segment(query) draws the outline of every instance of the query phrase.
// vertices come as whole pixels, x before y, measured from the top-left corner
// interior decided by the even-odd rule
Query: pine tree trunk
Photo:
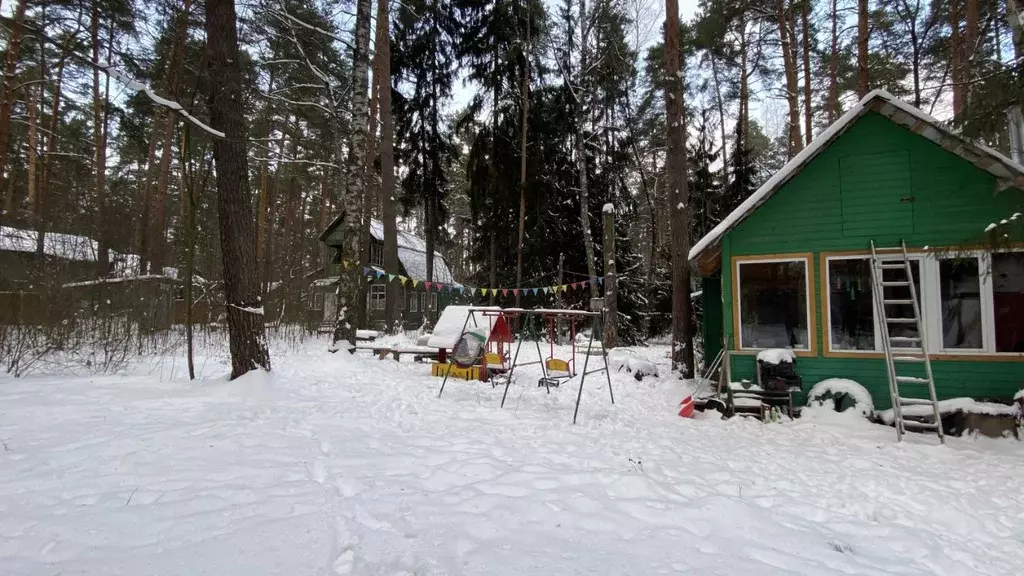
[[[801,136],[800,122],[799,87],[797,70],[796,53],[794,43],[795,39],[791,33],[790,18],[788,0],[777,0],[777,16],[780,40],[783,57],[786,86],[786,95],[789,113],[788,136],[788,157],[793,159],[803,148],[803,140]]]
[[[665,94],[667,117],[667,145],[666,168],[670,209],[672,290],[672,367],[686,377],[693,375],[694,359],[692,344],[692,325],[690,299],[690,270],[688,262],[690,223],[689,193],[688,189],[684,110],[679,37],[679,9],[677,0],[666,0],[665,51]]]
[[[36,257],[41,260],[44,255],[45,237],[48,221],[48,212],[46,208],[50,178],[50,164],[56,150],[62,92],[63,79],[67,55],[69,51],[69,44],[65,43],[64,49],[58,62],[56,78],[54,83],[53,100],[48,128],[46,154],[43,158],[41,174],[38,190],[37,201],[32,208],[37,234]]]
[[[371,0],[356,0],[355,43],[353,53],[353,67],[350,130],[344,194],[342,200],[343,217],[341,222],[342,246],[342,258],[351,262],[359,262],[359,215],[365,181],[362,177],[366,151],[366,120],[368,116],[367,85]],[[353,306],[364,306],[363,302],[358,301],[358,287],[361,277],[361,270],[359,266],[342,267],[337,290],[337,314],[333,338],[334,344],[345,339],[354,349],[356,336],[355,316]]]
[[[838,71],[839,59],[838,12],[838,0],[831,0],[831,4],[830,21],[831,25],[830,38],[830,47],[828,87],[826,103],[826,116],[829,126],[838,119],[839,103]]]
[[[857,88],[858,96],[862,97],[868,94],[870,90],[868,53],[869,39],[869,11],[868,0],[858,0],[858,23],[857,46],[857,65],[858,69],[857,84]]]
[[[270,286],[263,283],[264,275],[267,234],[267,220],[269,205],[269,160],[270,154],[268,145],[267,159],[260,162],[260,172],[257,211],[257,263],[258,277],[262,285],[262,290],[266,291]],[[268,139],[273,130],[273,121],[269,105],[264,111],[265,116],[261,122],[263,130],[261,136]],[[273,67],[271,67],[267,86],[268,93],[273,93],[275,77]],[[271,57],[276,60],[278,53],[275,49]],[[326,229],[326,223],[322,223],[321,230]]]
[[[747,25],[745,20],[741,20],[739,27],[741,32],[740,37],[740,53],[739,106],[737,135],[739,135],[740,141],[737,145],[737,150],[746,151],[748,144],[749,118],[749,88],[748,55],[747,51],[749,46],[747,34]]]
[[[15,9],[10,39],[7,45],[7,52],[4,73],[2,92],[0,96],[0,184],[5,171],[10,125],[11,110],[14,97],[16,67],[19,62],[27,0],[18,0]],[[6,190],[3,207],[3,212],[0,216],[9,217],[13,214],[14,204],[14,186],[9,186]]]
[[[166,200],[170,178],[171,155],[174,141],[174,129],[178,119],[176,114],[168,112],[164,126],[163,141],[159,165],[156,192],[153,197],[151,210],[152,220],[150,228],[152,236],[150,244],[150,265],[152,273],[161,275],[166,261]],[[184,0],[183,10],[176,17],[175,34],[166,79],[167,92],[172,100],[177,100],[180,94],[179,81],[190,10],[190,0]]]
[[[729,164],[726,127],[725,108],[717,63],[717,58],[712,54],[710,57],[716,102],[716,105],[719,117],[719,124],[721,140],[722,182],[729,182]],[[646,182],[643,182],[643,186],[646,193]],[[643,171],[641,167],[641,176],[643,180]]]
[[[388,0],[378,0],[377,26],[380,31],[377,50],[380,55],[379,96],[379,107],[381,122],[380,155],[381,161],[381,174],[380,197],[384,238],[384,267],[386,272],[398,275],[400,271],[397,242],[397,212],[395,198],[394,135],[394,125],[391,102],[390,32],[389,27],[390,21]],[[386,330],[390,332],[394,330],[399,319],[399,302],[402,295],[401,284],[396,282],[389,282],[385,310]]]
[[[580,48],[580,68],[576,91],[577,96],[576,135],[575,140],[580,202],[581,225],[583,236],[591,298],[599,297],[597,281],[596,258],[589,211],[589,191],[588,168],[586,152],[586,132],[588,121],[590,93],[587,78],[587,68],[589,64],[589,51],[588,34],[589,30],[586,0],[579,0],[579,18],[581,35]]]
[[[526,38],[523,50],[523,73],[521,85],[522,114],[521,125],[521,163],[520,186],[520,199],[517,248],[516,288],[521,289],[525,226],[526,206],[527,148],[530,72],[530,41],[531,11],[532,7],[531,0],[523,0],[527,5],[525,25],[526,29]],[[515,296],[515,304],[518,309],[520,303],[520,293],[517,289]]]
[[[93,67],[92,95],[94,156],[94,192],[96,207],[97,266],[96,275],[103,278],[109,272],[108,235],[106,191],[106,162],[107,158],[106,141],[107,130],[106,115],[106,102],[101,100],[100,91],[99,68]],[[100,62],[100,45],[99,32],[100,22],[98,4],[94,3],[92,8],[91,21],[92,59],[96,62]]]
[[[249,190],[248,159],[246,145],[247,134],[243,103],[242,75],[237,33],[234,0],[206,0],[206,27],[208,63],[210,123],[213,128],[224,133],[224,138],[214,138],[213,149],[216,172],[217,203],[222,253],[226,311],[233,379],[255,369],[270,370],[270,359],[265,333],[264,315],[256,273],[255,229]]]
[[[802,50],[804,74],[804,109],[805,139],[806,145],[810,145],[813,139],[812,98],[811,48],[811,36],[809,20],[810,0],[802,0],[801,20],[803,37],[802,42]]]
[[[156,154],[160,133],[159,127],[163,125],[164,114],[170,113],[162,107],[154,107],[150,136],[147,149],[147,158],[145,176],[141,186],[141,195],[139,199],[139,210],[140,216],[139,227],[136,233],[137,253],[139,257],[139,274],[146,274],[148,270],[151,236],[150,231],[151,209],[151,199],[155,193],[157,165]]]

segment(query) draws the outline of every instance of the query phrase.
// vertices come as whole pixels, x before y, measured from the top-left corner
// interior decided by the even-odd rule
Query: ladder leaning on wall
[[[894,421],[898,441],[902,440],[908,428],[919,431],[934,431],[942,444],[944,440],[939,407],[914,275],[904,240],[900,244],[900,259],[886,258],[877,253],[875,243],[871,240],[871,275],[875,304],[881,324],[881,336],[885,357]],[[908,419],[904,415],[904,409],[917,406],[931,406],[932,422]],[[903,369],[915,364],[923,364],[924,377],[904,375],[898,368]],[[913,316],[891,316],[896,306],[909,306]],[[901,384],[908,393],[915,391],[913,396],[904,396],[900,390]],[[927,398],[923,397],[923,387],[927,387]],[[909,298],[904,294],[892,294],[897,291],[909,293]]]

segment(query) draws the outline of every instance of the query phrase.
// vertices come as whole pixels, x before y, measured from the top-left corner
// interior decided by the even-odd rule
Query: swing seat
[[[545,367],[550,376],[556,376],[567,377],[571,376],[570,368],[568,362],[564,360],[556,358],[548,358],[545,362]]]
[[[495,371],[501,371],[503,372],[508,370],[508,365],[501,354],[494,352],[487,352],[484,356],[484,363],[488,370]]]

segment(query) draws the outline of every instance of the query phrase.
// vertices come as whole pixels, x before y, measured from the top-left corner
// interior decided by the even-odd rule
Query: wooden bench
[[[395,348],[384,346],[356,346],[355,351],[369,351],[380,360],[385,360],[389,355],[396,361],[400,361],[401,355],[412,355],[415,362],[420,362],[426,359],[438,359],[439,353],[439,349],[424,347],[409,347],[405,348],[399,347]]]

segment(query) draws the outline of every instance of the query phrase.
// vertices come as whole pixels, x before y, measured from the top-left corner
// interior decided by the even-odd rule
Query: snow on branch
[[[85,55],[73,50],[68,49],[67,53],[85,62],[121,83],[129,90],[145,93],[154,103],[176,112],[197,127],[211,135],[220,138],[225,138],[224,133],[211,127],[192,115],[178,102],[161,97],[149,86],[132,78],[109,63],[100,63]],[[45,41],[63,48],[62,44],[41,30],[31,26],[26,26],[32,33]]]
[[[175,101],[164,98],[156,94],[150,86],[129,77],[112,65],[97,62],[90,60],[91,64],[122,83],[128,89],[144,93],[155,103],[178,113],[194,125],[215,137],[224,138],[224,133],[209,126],[186,111],[182,105]]]
[[[348,41],[340,37],[329,31],[308,23],[289,14],[284,8],[274,10],[270,11],[279,17],[286,19],[293,23],[302,27],[322,34],[346,46],[347,48],[351,49],[354,47]]]
[[[228,306],[248,313],[259,315],[264,315],[264,309],[262,306],[258,307],[250,307],[235,305],[237,304],[228,303]]]

